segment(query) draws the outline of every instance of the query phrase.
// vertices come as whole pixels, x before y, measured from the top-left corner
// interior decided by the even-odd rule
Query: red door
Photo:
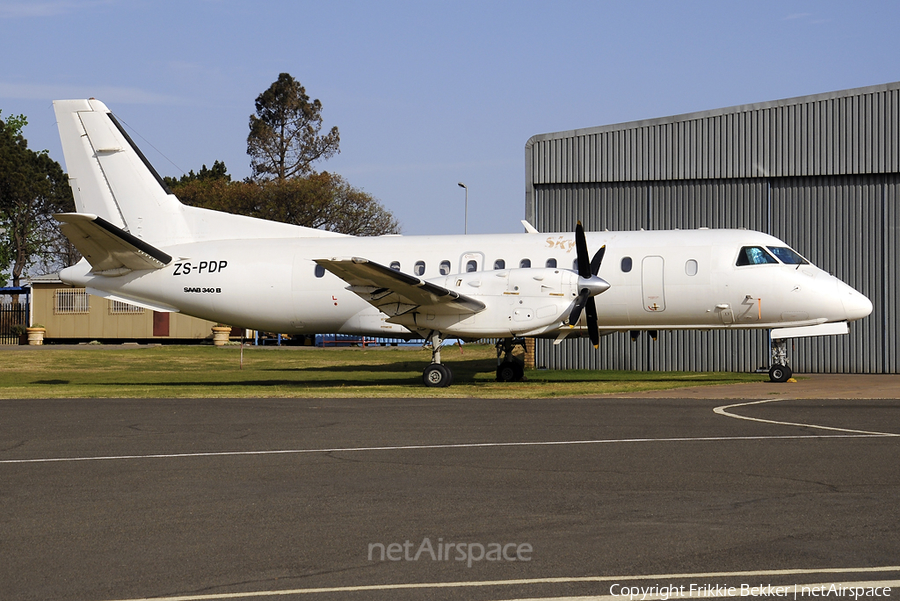
[[[153,337],[169,337],[169,325],[170,313],[166,312],[161,312],[153,311]]]

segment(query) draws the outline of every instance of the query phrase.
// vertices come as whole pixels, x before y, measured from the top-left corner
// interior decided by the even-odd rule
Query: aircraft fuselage
[[[432,329],[463,337],[556,336],[563,332],[582,334],[583,318],[573,331],[564,323],[578,290],[573,264],[576,254],[573,233],[448,236],[407,236],[229,240],[196,242],[163,248],[175,259],[163,269],[131,272],[117,277],[93,274],[85,261],[60,274],[66,283],[144,301],[152,306],[167,305],[197,317],[256,329],[291,334],[330,332],[390,337],[427,334]],[[742,248],[766,248],[787,248],[781,240],[750,230],[698,230],[591,232],[586,235],[589,248],[608,247],[599,276],[609,282],[610,289],[596,297],[600,331],[706,328],[765,328],[799,326],[858,319],[872,311],[870,301],[844,283],[811,264],[774,262],[739,265]],[[349,290],[346,281],[318,267],[314,260],[357,255],[487,303],[488,309],[467,318],[417,312],[390,318]]]

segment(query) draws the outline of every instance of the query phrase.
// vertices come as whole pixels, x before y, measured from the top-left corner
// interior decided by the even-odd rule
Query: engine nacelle
[[[544,268],[535,269],[528,268],[473,272],[450,275],[428,280],[439,286],[483,302],[486,308],[476,314],[441,313],[439,309],[432,312],[411,312],[390,320],[417,330],[437,330],[449,337],[463,332],[470,336],[474,332],[486,337],[504,337],[541,334],[559,328],[567,318],[579,290],[579,278],[576,272],[564,269]]]

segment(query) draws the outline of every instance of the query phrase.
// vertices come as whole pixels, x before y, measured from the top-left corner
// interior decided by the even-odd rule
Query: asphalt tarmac
[[[670,398],[600,398],[539,400],[417,399],[0,400],[0,598],[5,600],[264,599],[630,599],[704,598],[822,596],[812,589],[824,585],[843,599],[900,597],[900,468],[900,402],[894,398],[804,399],[764,386],[747,400],[686,390]]]

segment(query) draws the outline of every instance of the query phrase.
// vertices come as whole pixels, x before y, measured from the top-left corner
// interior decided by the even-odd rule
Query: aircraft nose
[[[841,299],[848,322],[861,319],[872,313],[873,309],[873,304],[867,297],[854,289],[847,286],[842,292]]]

